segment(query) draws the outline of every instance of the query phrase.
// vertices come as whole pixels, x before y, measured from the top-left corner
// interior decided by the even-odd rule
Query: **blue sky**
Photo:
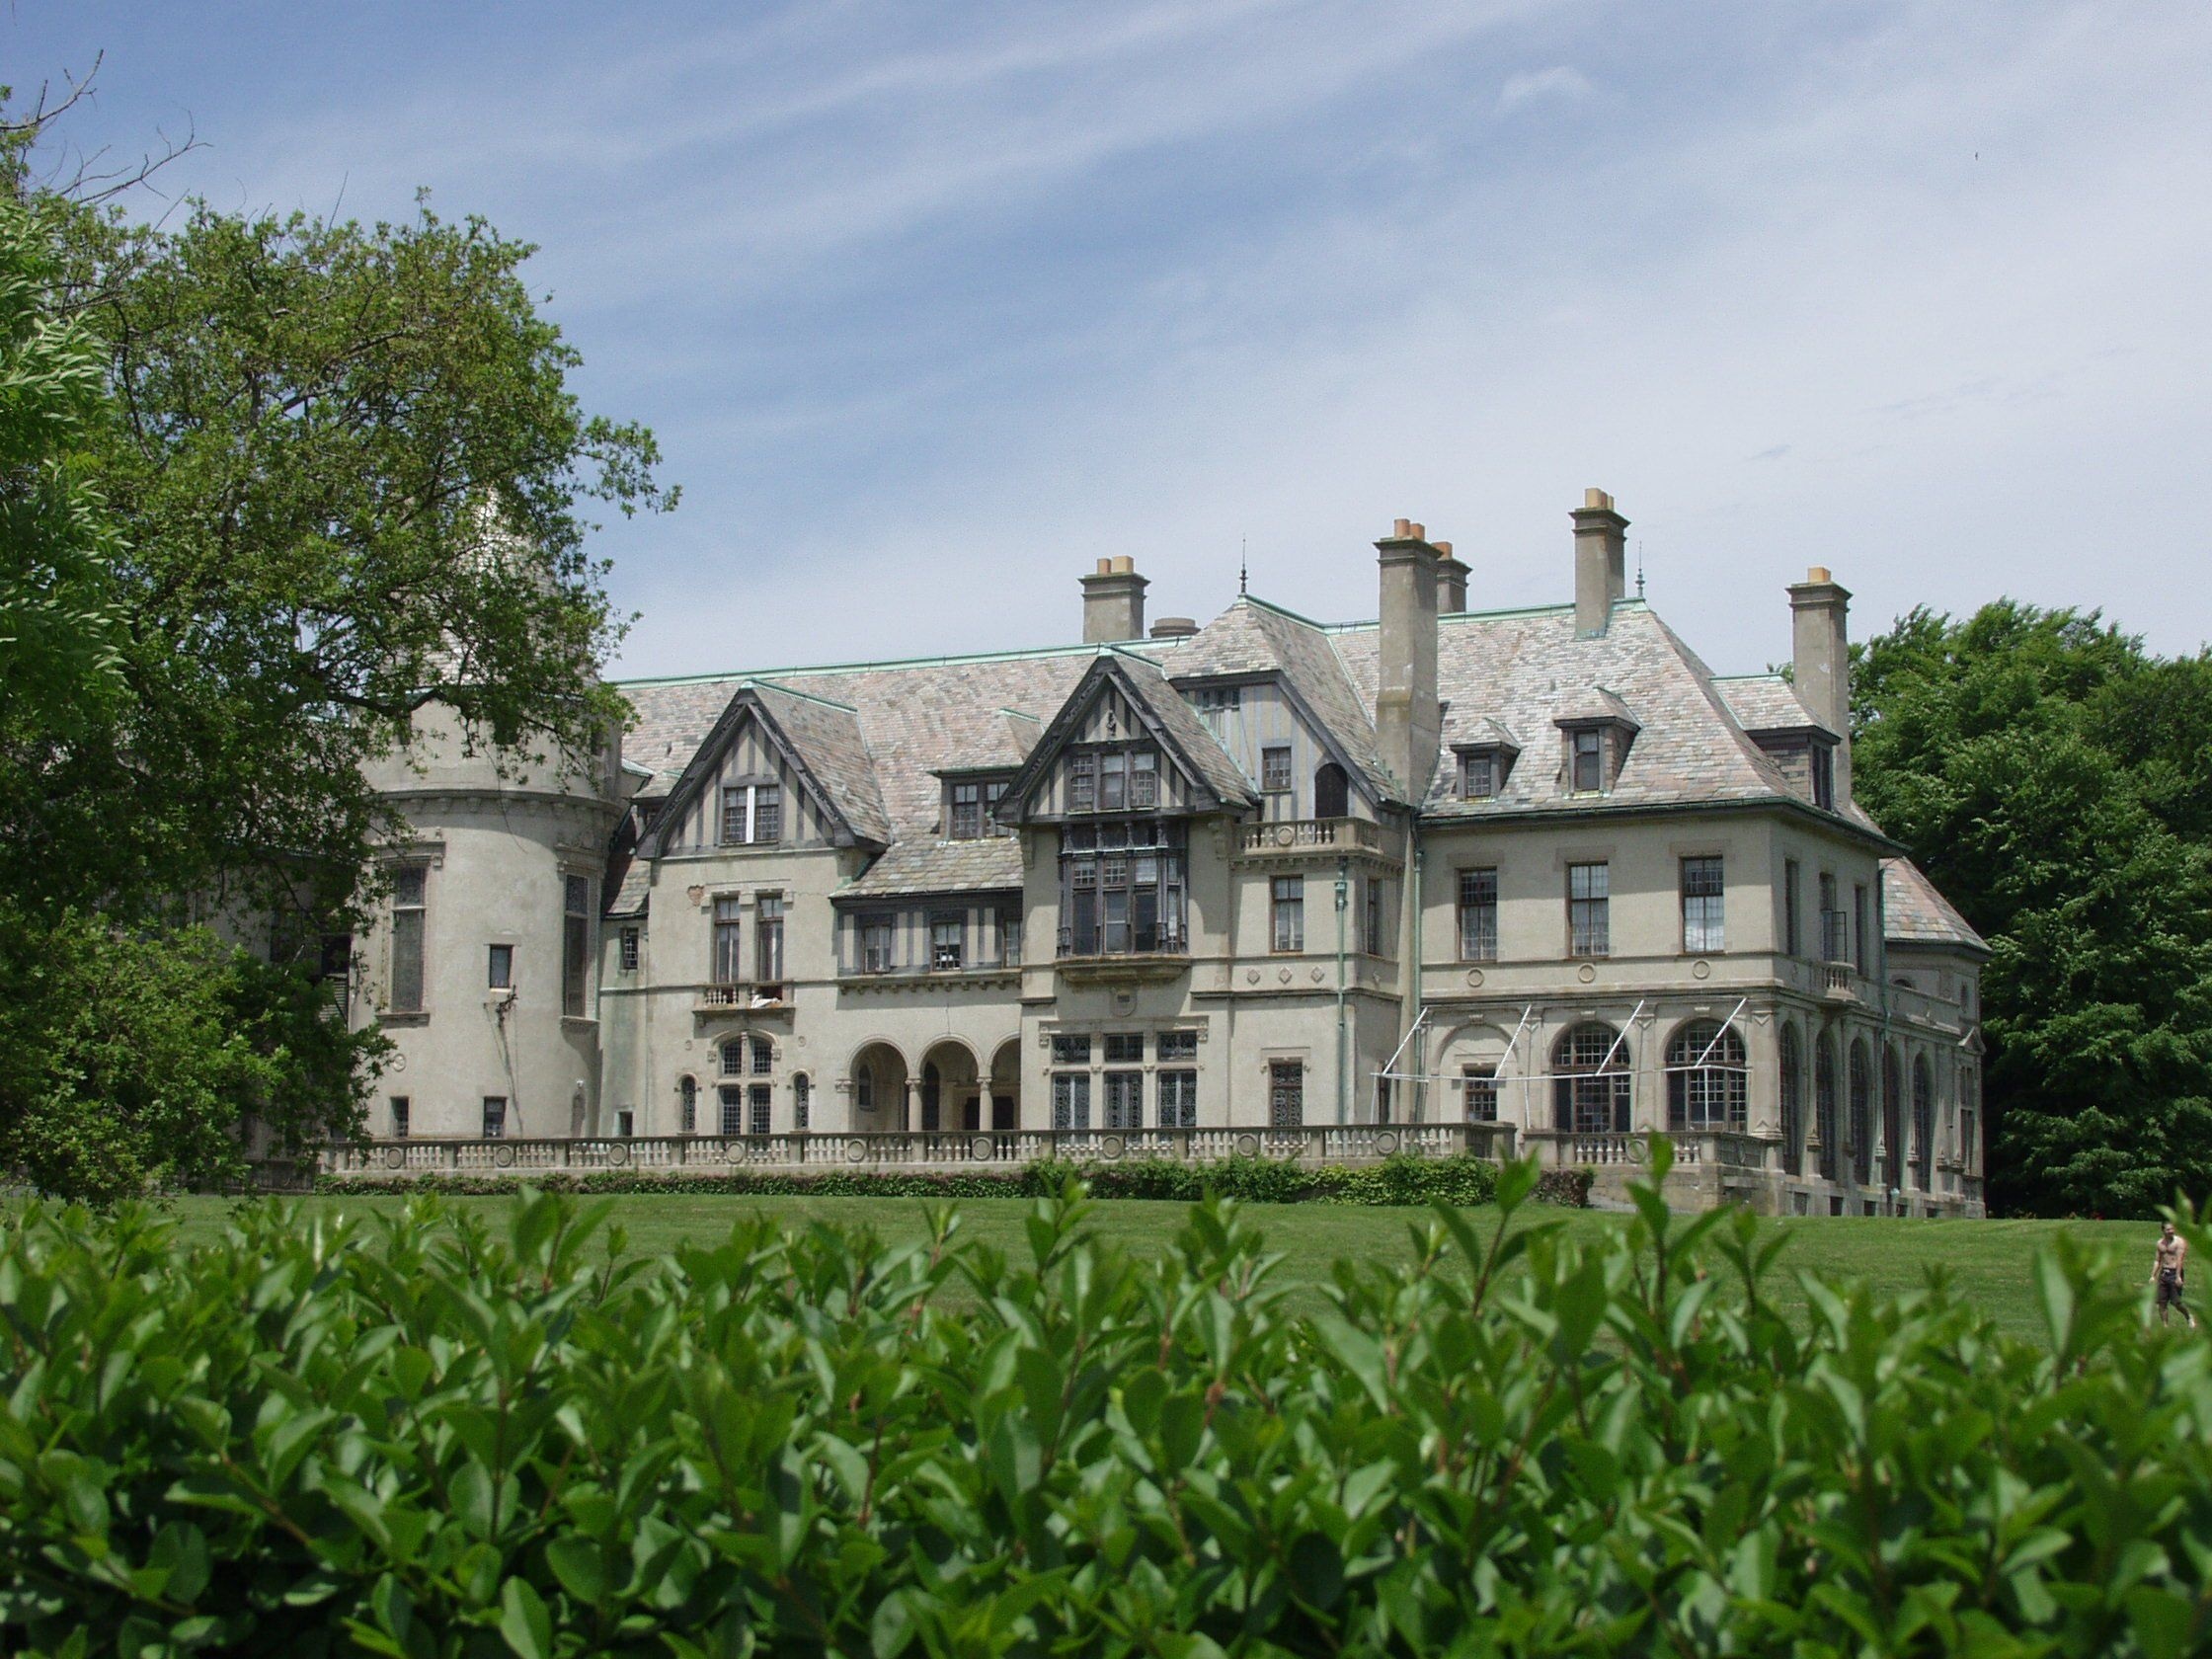
[[[1103,554],[1129,554],[1151,580],[1151,613],[1211,616],[1233,598],[1242,540],[1257,593],[1323,617],[1375,613],[1374,538],[1404,515],[1457,542],[1477,607],[1558,601],[1571,593],[1568,512],[1588,484],[1616,493],[1661,610],[1723,672],[1786,656],[1785,583],[1824,563],[1855,592],[1855,634],[1921,602],[1958,611],[1998,594],[2101,608],[2163,651],[2194,650],[2212,631],[2205,495],[2212,476],[2212,9],[2195,0],[2100,4],[1617,4],[1533,0],[773,6],[129,4],[21,0],[0,15],[0,77],[21,89],[108,55],[72,140],[131,153],[190,126],[204,145],[162,177],[222,206],[404,215],[417,189],[543,245],[532,276],[588,362],[580,387],[592,408],[653,425],[685,499],[675,514],[606,529],[616,600],[641,614],[617,666],[634,674],[1009,647],[1077,637],[1077,577]]]

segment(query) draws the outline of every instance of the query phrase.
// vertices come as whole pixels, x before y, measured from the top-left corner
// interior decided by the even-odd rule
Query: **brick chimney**
[[[1839,811],[1851,801],[1851,694],[1847,617],[1851,593],[1834,581],[1827,567],[1812,567],[1804,582],[1787,588],[1793,621],[1793,677],[1797,694],[1816,720],[1836,734],[1835,803]]]
[[[1148,581],[1136,573],[1130,556],[1098,559],[1096,573],[1080,578],[1083,594],[1083,642],[1100,643],[1140,640],[1145,637],[1145,594]]]
[[[1593,487],[1585,491],[1585,504],[1570,514],[1575,528],[1576,631],[1579,637],[1595,637],[1607,632],[1612,604],[1625,596],[1624,533],[1628,520],[1615,511],[1613,497]]]
[[[1415,804],[1423,799],[1434,772],[1440,742],[1437,628],[1440,559],[1420,523],[1398,518],[1390,535],[1377,542],[1381,578],[1380,683],[1376,717],[1377,744],[1381,757]]]
[[[1438,555],[1439,614],[1458,614],[1465,611],[1467,583],[1470,568],[1455,556],[1451,541],[1438,541],[1433,544]]]

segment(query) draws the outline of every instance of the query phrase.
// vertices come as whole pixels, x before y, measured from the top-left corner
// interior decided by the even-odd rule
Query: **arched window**
[[[1819,1141],[1817,1168],[1822,1178],[1832,1181],[1838,1176],[1837,1072],[1833,1037],[1824,1032],[1816,1042],[1814,1088],[1815,1098],[1814,1129]]]
[[[1916,1185],[1924,1192],[1933,1190],[1933,1168],[1935,1130],[1933,1080],[1928,1061],[1924,1055],[1915,1060],[1912,1072],[1913,1159],[1916,1175]]]
[[[1856,1182],[1862,1187],[1871,1183],[1870,1065],[1864,1041],[1853,1042],[1849,1055],[1849,1120],[1853,1174]]]
[[[1666,1062],[1670,1130],[1744,1130],[1747,1126],[1747,1070],[1745,1045],[1733,1028],[1708,1020],[1693,1020],[1678,1029],[1668,1046]]]
[[[1315,773],[1313,814],[1316,819],[1342,818],[1348,815],[1348,779],[1344,769],[1333,761],[1322,763]]]
[[[1794,1025],[1784,1023],[1780,1030],[1778,1050],[1781,1155],[1784,1173],[1792,1176],[1802,1174],[1803,1120],[1801,1045]]]
[[[696,1134],[698,1087],[696,1079],[688,1074],[679,1079],[678,1087],[679,1103],[679,1133],[687,1136]]]
[[[1892,1045],[1885,1048],[1883,1059],[1881,1107],[1884,1184],[1893,1189],[1902,1188],[1904,1158],[1902,1086],[1897,1049]]]
[[[811,1128],[811,1078],[804,1072],[794,1075],[792,1082],[794,1105],[794,1129],[800,1133],[808,1133]]]
[[[1631,1082],[1625,1038],[1605,1024],[1591,1023],[1572,1028],[1559,1039],[1553,1054],[1555,1129],[1562,1134],[1629,1133],[1631,1125]]]
[[[721,1046],[720,1054],[721,1071],[726,1076],[742,1075],[746,1068],[746,1046],[744,1038],[732,1038]]]

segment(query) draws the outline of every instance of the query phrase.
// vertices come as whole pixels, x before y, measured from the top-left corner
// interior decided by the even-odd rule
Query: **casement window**
[[[745,1091],[742,1085],[724,1085],[719,1090],[720,1118],[720,1134],[726,1137],[743,1136],[745,1125]]]
[[[1143,1128],[1143,1072],[1135,1070],[1110,1070],[1104,1073],[1105,1105],[1105,1129],[1130,1131]]]
[[[1197,1128],[1197,1071],[1189,1069],[1173,1069],[1156,1072],[1158,1127],[1164,1130]]]
[[[980,838],[984,833],[984,785],[980,782],[956,782],[951,785],[950,838],[959,839]]]
[[[1977,1173],[1981,1168],[1977,1074],[1970,1068],[1961,1068],[1958,1077],[1960,1151],[1961,1169],[1968,1174]]]
[[[1089,752],[1073,752],[1066,757],[1067,809],[1073,813],[1088,813],[1098,810],[1097,756]]]
[[[485,1095],[482,1099],[482,1138],[487,1139],[504,1138],[508,1103],[507,1097]]]
[[[1273,877],[1271,888],[1271,950],[1280,953],[1297,953],[1304,950],[1304,876]]]
[[[1822,959],[1829,963],[1843,963],[1851,960],[1848,918],[1838,906],[1838,883],[1834,873],[1822,872],[1817,880],[1820,902]]]
[[[1867,888],[1862,884],[1855,884],[1853,918],[1853,961],[1856,973],[1862,977],[1868,973],[1868,920]]]
[[[1159,778],[1158,757],[1155,750],[1142,749],[1130,752],[1130,805],[1132,810],[1148,811],[1156,809],[1159,799]]]
[[[757,1137],[767,1136],[771,1131],[772,1091],[768,1084],[754,1084],[749,1090],[749,1111],[748,1134]]]
[[[756,929],[756,954],[759,983],[778,987],[784,979],[785,901],[781,893],[762,893],[755,898]]]
[[[591,882],[586,876],[571,875],[564,878],[563,951],[563,1013],[570,1017],[584,1017],[588,1010]]]
[[[1496,797],[1499,783],[1498,758],[1494,750],[1479,750],[1463,754],[1462,759],[1461,795],[1466,800],[1486,800]]]
[[[635,926],[626,926],[621,929],[619,937],[620,969],[628,974],[639,971],[641,959],[641,930]]]
[[[732,987],[742,982],[743,976],[742,940],[743,926],[743,902],[735,895],[716,898],[713,905],[712,961],[713,984]]]
[[[695,1078],[687,1074],[679,1079],[678,1092],[679,1133],[687,1136],[697,1134],[697,1112],[698,1086]]]
[[[720,1068],[725,1076],[743,1075],[747,1066],[747,1052],[745,1038],[738,1037],[729,1039],[720,1048]]]
[[[1229,716],[1237,712],[1240,705],[1240,688],[1236,686],[1205,686],[1197,689],[1194,694],[1196,711],[1218,737]]]
[[[626,1107],[616,1111],[616,1136],[624,1139],[635,1138],[635,1111]]]
[[[1288,793],[1293,789],[1292,750],[1289,746],[1268,746],[1262,749],[1261,785],[1263,792],[1274,794]]]
[[[772,844],[781,840],[781,788],[774,782],[724,786],[721,793],[722,812],[721,842],[726,845]]]
[[[799,1073],[792,1078],[794,1127],[797,1132],[806,1133],[811,1130],[811,1078],[806,1073]]]
[[[999,963],[1006,966],[1015,966],[1021,962],[1022,916],[1018,909],[1002,908],[993,912],[992,923],[994,942]]]
[[[1300,1061],[1279,1061],[1269,1064],[1269,1124],[1274,1129],[1297,1129],[1304,1125],[1304,1065]]]
[[[1053,1075],[1053,1128],[1060,1131],[1087,1131],[1090,1127],[1090,1075],[1086,1072],[1062,1072]]]
[[[403,865],[394,871],[390,909],[390,966],[387,1008],[394,1012],[421,1012],[425,1005],[425,945],[427,933],[427,865]]]
[[[1374,1121],[1378,1124],[1386,1124],[1392,1121],[1392,1079],[1380,1073],[1375,1078]]]
[[[772,1041],[765,1036],[755,1035],[750,1039],[750,1073],[757,1076],[772,1075],[774,1061],[774,1049]]]
[[[1837,1179],[1839,1169],[1837,1108],[1837,1066],[1833,1039],[1823,1032],[1816,1043],[1814,1069],[1814,1132],[1819,1142],[1817,1167],[1820,1177],[1832,1181]]]
[[[409,1138],[411,1117],[411,1099],[405,1096],[390,1096],[389,1103],[390,1139],[405,1140]]]
[[[1603,957],[1610,954],[1610,868],[1606,862],[1569,864],[1568,869],[1568,949],[1571,957]]]
[[[872,1113],[875,1105],[875,1081],[873,1071],[864,1067],[856,1071],[853,1081],[853,1092],[856,1111],[863,1113]]]
[[[1129,810],[1128,774],[1128,757],[1125,751],[1106,751],[1099,755],[1099,811],[1110,812]]]
[[[1666,1055],[1670,1131],[1717,1130],[1744,1132],[1748,1119],[1748,1069],[1744,1043],[1733,1027],[1702,1018],[1683,1025],[1670,1041]]]
[[[1789,859],[1784,862],[1783,895],[1783,946],[1785,954],[1793,958],[1801,955],[1800,895],[1801,872],[1798,860]]]
[[[1198,1035],[1197,1030],[1160,1031],[1156,1041],[1156,1059],[1162,1063],[1177,1061],[1195,1061],[1197,1053]]]
[[[1553,1052],[1554,1129],[1559,1134],[1627,1134],[1631,1128],[1632,1086],[1627,1044],[1623,1036],[1605,1024],[1593,1022],[1576,1026],[1563,1034]]]
[[[1849,1135],[1854,1178],[1860,1187],[1870,1184],[1872,1171],[1871,1149],[1871,1078],[1866,1047],[1861,1041],[1853,1043],[1848,1056],[1848,1089]]]
[[[1785,1023],[1780,1030],[1778,1040],[1778,1089],[1782,1168],[1787,1175],[1801,1174],[1803,1143],[1803,1092],[1801,1048],[1795,1027]]]
[[[1144,1057],[1144,1037],[1142,1033],[1117,1032],[1106,1034],[1103,1039],[1103,1058],[1107,1065],[1127,1065],[1141,1063]]]
[[[1461,870],[1459,877],[1458,920],[1460,958],[1470,963],[1496,961],[1498,948],[1498,897],[1497,870],[1493,867]]]
[[[1083,956],[1179,952],[1186,948],[1184,829],[1180,823],[1140,821],[1099,826],[1074,826],[1063,832],[1060,956]]]
[[[1681,862],[1681,898],[1683,920],[1683,949],[1688,954],[1719,953],[1725,951],[1723,859],[1716,856],[1684,857]]]
[[[998,809],[1010,780],[999,779],[987,782],[985,786],[985,807],[986,832],[991,834],[1004,833],[1004,827],[999,820]]]
[[[1379,957],[1384,955],[1383,905],[1384,882],[1378,876],[1362,877],[1363,898],[1360,948],[1365,954]]]
[[[1470,1065],[1462,1067],[1462,1078],[1465,1117],[1468,1122],[1496,1122],[1498,1117],[1498,1094],[1497,1071],[1494,1066]]]
[[[488,948],[487,987],[493,989],[509,989],[514,988],[513,969],[513,946],[509,944],[492,944]]]
[[[930,922],[930,962],[932,971],[960,970],[964,963],[964,918],[955,912],[932,915]]]
[[[1816,741],[1810,749],[1809,765],[1813,803],[1818,807],[1830,810],[1834,809],[1834,753],[1829,745]]]
[[[1087,1034],[1075,1035],[1057,1035],[1052,1038],[1052,1062],[1057,1066],[1088,1066],[1090,1060],[1091,1040]]]
[[[1602,730],[1582,729],[1569,733],[1570,756],[1570,790],[1577,794],[1601,793],[1605,787],[1605,737]]]
[[[896,963],[896,918],[891,915],[864,915],[858,922],[861,971],[872,975],[892,972]]]

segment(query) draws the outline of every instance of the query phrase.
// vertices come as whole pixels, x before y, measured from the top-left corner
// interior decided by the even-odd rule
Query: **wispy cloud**
[[[1574,101],[1588,96],[1592,90],[1591,83],[1580,71],[1569,65],[1557,65],[1540,70],[1516,72],[1507,78],[1498,96],[1497,109],[1503,115],[1531,102],[1549,101]]]

